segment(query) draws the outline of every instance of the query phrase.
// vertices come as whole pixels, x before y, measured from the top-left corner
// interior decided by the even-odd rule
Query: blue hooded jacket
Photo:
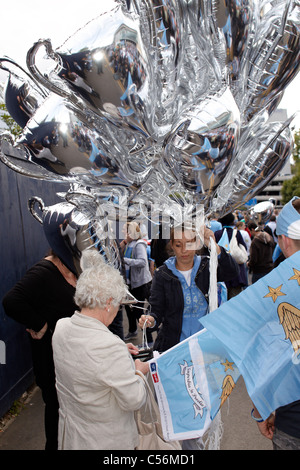
[[[166,262],[155,271],[152,282],[151,293],[149,301],[151,306],[151,315],[155,318],[158,331],[157,337],[153,349],[162,352],[172,347],[180,342],[183,327],[184,317],[184,296],[181,281],[168,266]],[[237,276],[239,272],[239,266],[223,247],[218,258],[217,279],[218,282],[229,280]],[[195,286],[200,290],[208,305],[209,301],[208,297],[209,287],[209,258],[206,254],[201,256],[200,263],[194,278]]]
[[[201,260],[201,256],[194,256],[194,265],[192,269],[190,286],[187,282],[184,276],[176,267],[176,257],[169,258],[165,263],[170,270],[180,281],[184,299],[184,305],[182,327],[180,342],[204,328],[198,320],[207,313],[208,305],[207,301],[204,295],[195,283],[195,278],[200,265]]]

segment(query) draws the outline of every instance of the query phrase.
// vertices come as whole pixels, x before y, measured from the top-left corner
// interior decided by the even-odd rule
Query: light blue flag
[[[218,243],[219,246],[225,248],[226,251],[230,252],[230,244],[228,235],[226,227],[223,231],[222,235]]]
[[[202,330],[150,361],[150,370],[156,394],[161,416],[163,435],[166,440],[183,440],[201,437],[208,428],[234,387],[240,374],[221,342],[208,331]]]
[[[212,313],[202,318],[201,323],[222,342],[244,379],[248,393],[264,420],[279,407],[293,402],[300,399],[300,250],[298,252],[281,263],[278,267],[237,296],[225,303]]]

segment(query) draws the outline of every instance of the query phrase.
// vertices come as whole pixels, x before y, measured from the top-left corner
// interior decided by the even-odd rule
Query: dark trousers
[[[227,290],[227,299],[229,300],[234,297],[238,295],[243,291],[243,286],[237,286],[235,287],[228,287]]]
[[[253,284],[266,275],[268,273],[253,273],[252,276],[252,284]]]
[[[43,338],[39,340],[31,340],[33,363],[33,367],[37,386],[39,386],[42,392],[42,397],[45,404],[44,421],[44,426],[46,439],[45,450],[57,450],[58,444],[58,430],[59,410],[59,406],[55,384],[55,371],[53,358],[52,341],[52,336],[48,329]]]
[[[58,446],[58,432],[59,410],[59,405],[56,391],[55,386],[49,386],[41,388],[43,400],[45,404],[44,417],[44,421],[46,440],[45,450],[57,450]]]

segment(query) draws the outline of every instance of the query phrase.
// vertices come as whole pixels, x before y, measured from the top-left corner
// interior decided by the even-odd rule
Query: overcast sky
[[[26,68],[26,56],[27,52],[35,42],[41,38],[50,38],[54,49],[58,47],[71,35],[78,29],[107,9],[110,0],[51,0],[46,3],[40,0],[1,0],[0,54],[8,56],[13,59],[22,66]],[[285,91],[285,95],[279,107],[287,109],[289,116],[300,109],[300,73]],[[296,128],[300,128],[300,112],[296,122]]]

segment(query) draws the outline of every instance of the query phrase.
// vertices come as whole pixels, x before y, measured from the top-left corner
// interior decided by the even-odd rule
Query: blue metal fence
[[[24,327],[7,317],[2,306],[2,299],[5,294],[24,274],[32,265],[45,255],[49,247],[43,232],[42,225],[37,222],[28,211],[27,204],[28,199],[33,196],[38,196],[42,198],[47,206],[61,201],[56,194],[59,191],[63,191],[67,189],[65,185],[36,180],[19,175],[0,163],[0,307],[0,418],[33,382],[33,375],[29,339]]]

